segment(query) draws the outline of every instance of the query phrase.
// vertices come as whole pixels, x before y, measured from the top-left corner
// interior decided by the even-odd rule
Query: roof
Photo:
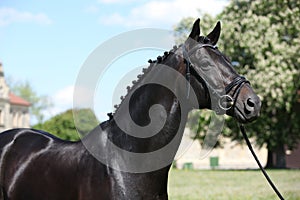
[[[11,104],[15,105],[19,105],[29,107],[31,104],[27,101],[23,99],[22,98],[17,96],[12,93],[10,93],[9,96],[9,100]]]

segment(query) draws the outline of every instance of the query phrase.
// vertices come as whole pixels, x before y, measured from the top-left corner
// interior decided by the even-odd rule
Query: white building
[[[30,103],[20,97],[17,96],[12,93],[6,83],[3,69],[2,64],[0,61],[0,132],[13,128],[28,128],[30,125],[30,118],[29,111]]]
[[[176,167],[180,169],[188,168],[197,169],[209,169],[213,168],[218,169],[257,169],[258,166],[251,154],[246,144],[240,144],[232,141],[228,138],[220,137],[222,144],[223,148],[214,148],[207,151],[203,150],[198,140],[192,140],[190,130],[186,127],[175,161]],[[259,148],[255,145],[255,140],[250,139],[254,149],[262,165],[265,166],[267,162],[267,150],[265,147]]]

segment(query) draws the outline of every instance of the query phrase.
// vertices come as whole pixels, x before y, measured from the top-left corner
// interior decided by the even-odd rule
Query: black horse
[[[46,132],[29,129],[14,129],[3,132],[0,136],[0,200],[106,200],[113,199],[119,200],[158,199],[168,199],[167,188],[169,170],[181,139],[189,111],[193,109],[200,109],[205,108],[212,109],[221,114],[225,113],[235,118],[241,123],[246,123],[255,120],[259,115],[261,103],[259,97],[255,94],[248,81],[243,77],[236,73],[229,61],[215,46],[219,38],[221,26],[219,22],[211,33],[206,36],[200,36],[199,18],[195,23],[187,41],[179,47],[174,46],[172,50],[159,57],[154,61],[149,61],[150,65],[135,83],[133,87],[128,88],[130,120],[125,114],[122,106],[128,97],[124,97],[123,101],[114,114],[110,114],[110,119],[102,123],[80,141],[76,142],[63,141]],[[155,120],[161,127],[157,134],[146,137],[142,136],[148,132],[134,133],[142,137],[129,136],[118,124],[129,124],[133,121],[137,126],[144,127]],[[108,143],[112,143],[119,148],[136,155],[156,152],[168,145],[172,145],[171,151],[143,161],[134,163],[134,158],[128,158],[114,151],[107,151]],[[157,84],[144,84],[146,80],[157,80],[153,77],[162,77],[166,82],[171,83],[168,87]],[[152,109],[152,105],[160,105],[165,109],[151,118],[150,110],[154,111],[159,109]],[[105,151],[106,162],[97,157],[97,152],[101,154]],[[158,162],[164,165],[147,169]],[[86,144],[91,144],[93,150],[87,150]],[[177,97],[181,95],[185,98],[184,103]],[[128,169],[127,165],[132,165],[133,170]],[[169,74],[172,70],[178,73]],[[173,142],[174,138],[180,139]]]

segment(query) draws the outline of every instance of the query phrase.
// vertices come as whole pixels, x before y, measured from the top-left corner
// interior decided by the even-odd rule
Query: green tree
[[[68,140],[71,141],[76,141],[93,129],[97,124],[98,126],[99,122],[92,111],[89,109],[81,109],[73,110],[71,109],[66,111],[51,118],[43,123],[38,124],[32,127],[35,129],[46,131],[62,139]],[[75,112],[77,117],[76,118],[76,127],[74,121],[73,112]]]
[[[16,95],[21,97],[27,101],[31,103],[30,110],[29,109],[31,116],[32,116],[36,119],[37,123],[41,123],[44,119],[44,114],[43,112],[48,109],[53,105],[49,97],[44,95],[38,95],[36,91],[33,88],[28,81],[22,82],[18,82],[14,83],[11,81],[9,81],[10,88],[12,92]]]
[[[224,22],[224,35],[223,44],[224,50],[240,67],[239,71],[243,74],[246,74],[252,85],[261,96],[263,104],[260,120],[248,127],[259,145],[266,144],[269,152],[268,161],[268,166],[273,168],[273,154],[276,154],[276,167],[282,168],[286,166],[285,159],[285,146],[292,150],[299,143],[300,135],[300,117],[296,109],[298,97],[297,92],[300,88],[299,72],[300,68],[300,26],[299,22],[300,14],[300,2],[295,0],[265,1],[267,0],[251,1],[240,0],[234,1],[222,12],[221,17]]]
[[[256,143],[261,146],[266,143],[268,151],[268,167],[277,167],[282,168],[286,166],[285,159],[285,148],[294,149],[299,142],[300,138],[300,118],[298,106],[299,106],[297,92],[300,88],[300,26],[299,22],[300,16],[300,2],[296,0],[281,0],[275,1],[259,0],[255,1],[243,0],[232,0],[230,4],[217,18],[223,22],[222,34],[219,45],[223,52],[225,52],[237,66],[237,70],[242,74],[246,75],[251,82],[252,86],[262,99],[263,104],[260,118],[246,127],[251,136],[256,138]],[[229,136],[233,139],[242,139],[237,130],[234,131],[225,131],[225,135]],[[228,125],[234,130],[233,120],[229,120]],[[276,163],[272,159],[274,154],[276,158]]]

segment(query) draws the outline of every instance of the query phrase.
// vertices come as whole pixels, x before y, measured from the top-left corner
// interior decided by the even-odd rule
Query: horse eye
[[[207,59],[203,59],[200,63],[200,67],[204,70],[209,70],[211,67],[211,62]]]

